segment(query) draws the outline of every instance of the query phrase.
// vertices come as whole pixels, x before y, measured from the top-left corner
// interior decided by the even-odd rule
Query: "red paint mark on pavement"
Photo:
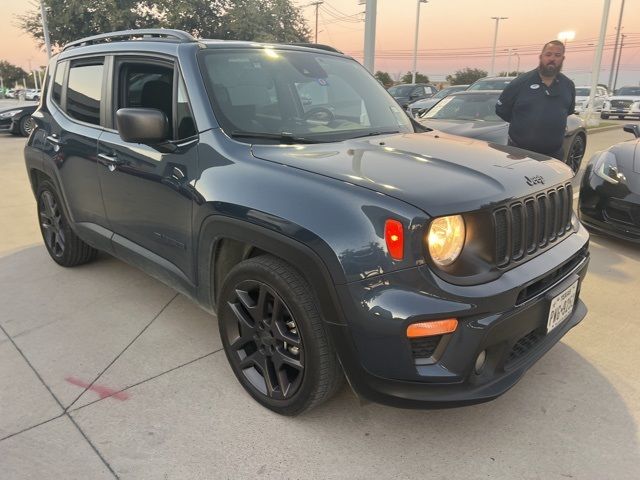
[[[111,397],[122,401],[126,400],[130,397],[126,392],[122,391],[118,391],[114,389],[108,387],[95,384],[91,385],[88,383],[75,377],[66,377],[65,380],[69,383],[93,391],[99,395],[101,399]]]

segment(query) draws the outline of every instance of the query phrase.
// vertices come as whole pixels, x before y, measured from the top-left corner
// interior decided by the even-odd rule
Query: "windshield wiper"
[[[291,133],[287,132],[276,133],[260,132],[236,131],[231,131],[230,136],[234,138],[249,138],[270,139],[279,140],[281,143],[292,144],[300,143],[305,144],[322,143],[321,141],[313,140],[307,138],[295,136]]]
[[[373,136],[383,135],[401,133],[397,130],[392,130],[394,131],[376,131],[350,137],[351,139],[355,138],[359,138]]]

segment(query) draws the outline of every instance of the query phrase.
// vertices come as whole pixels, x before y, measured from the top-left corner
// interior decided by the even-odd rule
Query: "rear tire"
[[[601,118],[607,120],[605,119],[609,119],[609,115],[604,113],[601,113]]]
[[[26,115],[20,119],[19,125],[19,129],[21,136],[28,137],[34,129],[35,125],[34,121],[31,117],[31,115]]]
[[[97,250],[86,244],[73,232],[60,202],[56,189],[50,182],[45,180],[40,183],[37,190],[37,208],[40,228],[46,248],[53,260],[60,265],[66,267],[71,267],[92,261],[97,256]]]
[[[279,258],[269,255],[265,255],[246,260],[235,266],[228,275],[221,289],[218,301],[218,319],[220,334],[226,355],[234,373],[245,390],[263,406],[279,414],[293,416],[300,414],[317,406],[331,397],[339,388],[342,382],[343,374],[334,349],[330,342],[314,296],[308,283],[294,268]]]

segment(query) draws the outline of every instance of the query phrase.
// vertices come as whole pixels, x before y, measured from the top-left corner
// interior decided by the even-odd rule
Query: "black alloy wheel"
[[[38,208],[41,230],[45,244],[50,253],[56,258],[61,258],[65,250],[65,234],[63,226],[63,219],[61,211],[56,199],[49,190],[44,190],[41,194],[39,199]]]
[[[31,116],[32,115],[25,115],[20,121],[19,126],[20,134],[23,136],[28,137],[33,131],[35,127],[35,123]]]
[[[235,289],[235,299],[228,303],[233,313],[226,326],[231,352],[239,368],[248,381],[256,390],[272,399],[281,400],[292,397],[299,390],[304,374],[305,358],[304,349],[296,321],[286,305],[273,289],[264,283],[248,280],[238,284]]]
[[[55,189],[49,181],[44,180],[39,183],[37,193],[37,209],[40,228],[45,245],[52,259],[62,266],[70,267],[86,263],[94,259],[98,251],[86,244],[74,233],[69,224]]]
[[[262,405],[280,414],[293,416],[314,407],[330,397],[341,384],[342,372],[334,350],[328,340],[324,326],[309,286],[299,273],[282,260],[268,254],[243,261],[232,269],[225,280],[219,296],[219,328],[225,352],[234,373],[247,392]]]
[[[571,167],[575,175],[578,171],[580,167],[582,159],[585,153],[586,147],[586,143],[584,138],[582,135],[578,134],[573,141],[570,147],[569,153],[567,157],[567,165]]]

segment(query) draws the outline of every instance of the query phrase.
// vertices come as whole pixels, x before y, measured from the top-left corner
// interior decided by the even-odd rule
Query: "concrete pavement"
[[[106,478],[233,479],[240,478],[319,479],[422,478],[463,479],[497,478],[548,479],[640,479],[640,384],[636,366],[640,360],[640,318],[634,297],[640,289],[640,248],[627,243],[593,235],[591,267],[581,294],[590,309],[587,318],[536,364],[510,392],[488,404],[450,410],[427,411],[401,410],[373,404],[361,404],[347,387],[326,405],[295,419],[280,417],[256,404],[239,386],[220,348],[216,320],[174,291],[130,266],[103,254],[95,263],[72,269],[61,268],[49,259],[40,238],[33,199],[22,160],[23,139],[0,135],[0,173],[4,181],[0,197],[0,467],[4,478]],[[631,137],[619,130],[590,135],[585,163],[592,152]]]

